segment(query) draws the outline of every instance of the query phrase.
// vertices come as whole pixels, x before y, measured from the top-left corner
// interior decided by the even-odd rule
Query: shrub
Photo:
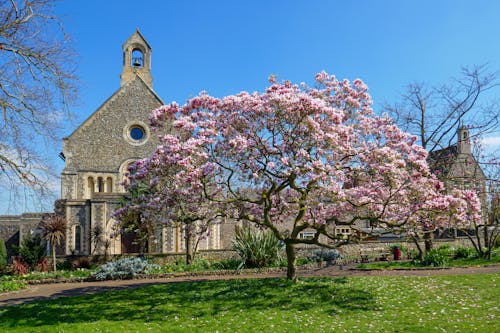
[[[0,272],[2,272],[5,268],[7,265],[7,253],[5,243],[1,238],[0,240]]]
[[[255,268],[268,267],[278,264],[281,259],[281,253],[285,245],[270,231],[261,231],[248,227],[236,227],[235,238],[233,241],[233,247],[242,259],[240,267],[244,266],[250,268]]]
[[[407,254],[409,259],[417,260],[419,257],[419,251],[416,249],[410,249],[412,250],[408,250]]]
[[[454,256],[455,250],[455,249],[451,247],[447,244],[445,244],[438,247],[437,251],[442,254],[450,257]]]
[[[46,244],[42,240],[41,235],[36,235],[32,237],[28,234],[22,241],[20,247],[16,247],[16,251],[21,258],[23,262],[27,264],[29,268],[34,269],[40,260],[46,256]]]
[[[331,249],[327,250],[318,250],[314,251],[312,255],[308,257],[309,260],[317,262],[325,261],[334,262],[338,260],[343,258],[343,255],[338,250],[334,249]]]
[[[120,259],[116,261],[107,263],[101,266],[94,276],[97,280],[118,279],[130,279],[142,273],[148,273],[151,269],[156,269],[158,265],[154,265],[149,263],[144,259],[137,257],[132,258],[126,258]]]
[[[450,245],[448,244],[442,244],[444,245],[440,245],[437,250],[447,250],[451,249]]]
[[[35,268],[36,271],[43,272],[48,272],[49,270],[49,265],[48,261],[46,257],[44,257],[39,260]]]
[[[298,257],[296,261],[297,266],[301,266],[309,264],[313,262],[316,262],[316,260],[311,257],[313,256],[309,256],[307,257]]]
[[[469,258],[475,250],[473,249],[461,247],[459,247],[455,250],[454,254],[454,258],[456,259],[465,258]]]
[[[18,256],[17,256],[15,257],[14,257],[12,262],[11,269],[14,275],[18,276],[27,274],[28,269],[28,265],[27,264],[23,262],[22,258]]]
[[[61,261],[56,263],[57,266],[57,270],[62,270],[67,271],[72,270],[72,266],[71,262],[67,261]]]
[[[26,284],[24,281],[12,280],[10,281],[0,281],[0,293],[5,292],[7,292],[18,291],[18,290],[26,288]]]
[[[74,270],[81,268],[85,269],[89,269],[91,268],[91,264],[88,258],[86,257],[80,257],[77,259],[72,261],[71,264],[71,268]]]
[[[212,263],[211,267],[214,269],[227,270],[237,270],[241,262],[241,260],[233,259],[224,259],[213,263]]]
[[[446,265],[448,258],[448,256],[441,250],[432,250],[427,252],[424,258],[423,263],[424,265],[429,266],[437,267],[444,266]]]

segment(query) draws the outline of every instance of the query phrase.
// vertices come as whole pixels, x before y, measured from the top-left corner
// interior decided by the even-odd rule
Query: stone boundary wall
[[[395,240],[387,241],[369,241],[356,244],[354,243],[343,246],[341,250],[346,258],[359,258],[361,253],[368,254],[376,254],[382,251],[390,252],[390,247],[394,245],[401,245],[405,247],[409,250],[417,250],[416,244],[412,241],[401,241]],[[473,245],[467,237],[460,237],[453,239],[433,239],[433,245],[436,249],[443,245],[447,245],[451,247],[464,247],[469,248]],[[423,241],[418,243],[422,249],[426,249]]]
[[[410,241],[400,240],[395,240],[387,241],[368,241],[360,243],[355,243],[342,246],[340,250],[349,262],[359,261],[361,258],[361,253],[366,254],[379,254],[381,251],[389,253],[390,247],[397,244],[405,247],[409,250],[415,250],[417,249],[414,243]],[[220,250],[202,250],[197,253],[195,258],[201,258],[209,260],[215,260],[238,259],[238,254],[233,249],[224,249]],[[185,260],[185,252],[169,253],[165,254],[155,253],[144,254],[144,258],[152,259],[159,264],[169,264]],[[467,237],[460,237],[453,239],[437,239],[433,240],[434,248],[437,248],[443,245],[447,245],[451,247],[463,247],[470,248],[473,246]],[[306,257],[312,254],[313,252],[321,249],[320,247],[311,245],[299,245],[297,247],[297,257]],[[114,260],[120,258],[138,256],[133,254],[124,254],[122,255],[107,255],[108,260]],[[94,256],[89,259],[94,262],[98,262],[105,256]],[[420,244],[424,249],[423,240]]]
[[[19,246],[21,241],[26,234],[31,234],[32,231],[36,229],[42,217],[45,213],[25,213],[21,215],[0,215],[0,237],[5,243],[7,249],[7,253],[8,257],[14,255],[13,251],[12,246],[15,245]]]

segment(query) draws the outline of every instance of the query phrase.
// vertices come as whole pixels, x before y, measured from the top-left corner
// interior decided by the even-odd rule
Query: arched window
[[[107,177],[106,182],[106,186],[105,191],[109,193],[113,192],[113,187],[112,189],[113,182],[111,177]]]
[[[98,177],[98,192],[104,192],[104,182],[102,177]]]
[[[91,198],[93,193],[94,193],[95,189],[95,185],[94,181],[92,177],[88,177],[88,181],[87,190],[88,194],[87,197],[90,198]]]
[[[74,231],[74,242],[75,250],[77,253],[81,253],[81,226],[75,226]]]
[[[142,51],[138,49],[134,49],[132,52],[132,57],[131,62],[132,60],[131,66],[134,67],[143,67],[144,65],[144,60]]]

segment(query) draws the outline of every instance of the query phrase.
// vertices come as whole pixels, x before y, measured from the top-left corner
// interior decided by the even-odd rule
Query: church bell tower
[[[127,83],[133,80],[138,76],[152,89],[151,60],[151,55],[152,49],[137,28],[136,30],[127,40],[122,46],[123,54],[123,67],[121,75],[121,86],[123,86]]]
[[[458,138],[457,142],[458,148],[458,152],[464,154],[471,154],[471,148],[470,137],[468,128],[463,125],[462,125],[458,128],[457,133]]]

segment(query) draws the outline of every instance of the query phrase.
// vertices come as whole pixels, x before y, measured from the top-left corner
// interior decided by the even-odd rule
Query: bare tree
[[[28,190],[42,198],[47,194],[53,173],[49,161],[54,156],[47,156],[46,151],[59,141],[58,132],[62,120],[67,119],[70,114],[67,104],[74,101],[76,94],[76,80],[74,74],[75,58],[69,43],[69,39],[54,13],[54,0],[0,0],[0,184],[13,194]]]
[[[482,219],[480,223],[473,223],[471,228],[461,230],[470,240],[478,256],[487,259],[491,259],[492,251],[496,246],[500,237],[500,162],[499,158],[500,154],[500,149],[493,150],[484,148],[480,137],[475,141],[474,148],[474,154],[477,160],[481,160],[481,168],[486,178],[486,185],[479,194],[482,198],[483,208],[483,213],[487,216]]]
[[[497,73],[489,72],[486,65],[463,68],[461,78],[453,79],[451,83],[436,87],[430,87],[423,83],[413,83],[408,85],[403,93],[401,102],[393,105],[386,104],[383,109],[405,130],[417,136],[422,146],[429,152],[448,147],[453,141],[456,130],[462,122],[474,128],[474,135],[483,135],[497,130],[500,120],[499,105],[498,100],[491,98],[493,88],[498,88]]]
[[[407,86],[400,102],[393,105],[386,104],[383,108],[403,129],[417,136],[420,144],[430,153],[435,152],[433,160],[445,163],[446,148],[456,141],[455,133],[458,127],[464,124],[474,129],[472,139],[482,137],[488,134],[498,132],[500,120],[499,104],[493,90],[499,87],[497,72],[490,72],[485,64],[480,66],[464,67],[460,78],[452,79],[450,83],[434,87],[430,87],[423,83],[412,83]],[[432,247],[432,230],[424,230],[425,249],[429,251]],[[484,163],[475,156],[479,164]]]

